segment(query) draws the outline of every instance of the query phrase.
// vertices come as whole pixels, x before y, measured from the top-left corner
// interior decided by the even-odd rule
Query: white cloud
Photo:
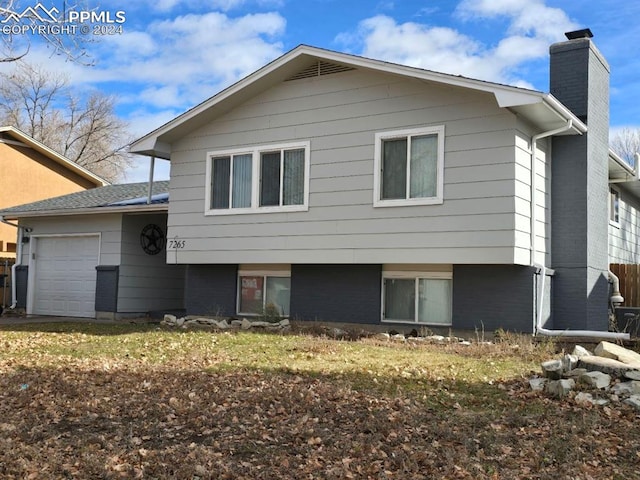
[[[549,44],[562,39],[562,33],[578,28],[562,10],[546,6],[542,0],[463,0],[456,10],[456,16],[466,21],[485,20],[506,17],[509,22],[505,37],[495,45],[485,45],[453,28],[432,26],[413,22],[399,23],[389,16],[379,15],[363,20],[356,31],[338,35],[337,41],[359,49],[366,56],[443,72],[498,82],[530,87],[531,85],[516,75],[516,69],[526,62],[543,58],[547,53]]]

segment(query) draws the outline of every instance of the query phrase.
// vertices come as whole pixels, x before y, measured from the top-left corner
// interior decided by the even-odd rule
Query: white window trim
[[[423,272],[399,271],[395,272],[392,271],[388,272],[383,272],[381,283],[381,310],[380,315],[381,323],[398,324],[405,324],[430,326],[441,327],[450,327],[452,324],[451,318],[449,323],[439,323],[421,322],[417,321],[417,313],[419,298],[417,289],[419,284],[418,280],[423,279],[433,279],[452,280],[453,276],[452,272]],[[396,320],[384,318],[385,306],[385,296],[384,283],[386,279],[405,279],[414,280],[416,290],[414,312],[414,320]]]
[[[445,129],[444,125],[436,126],[426,127],[375,133],[374,160],[374,188],[373,207],[379,207],[407,206],[416,205],[434,205],[443,203],[444,175],[444,151]],[[437,134],[438,138],[436,196],[432,197],[385,200],[381,199],[381,191],[382,145],[382,141],[397,138],[402,138],[410,136],[428,135]],[[407,175],[409,178],[410,172],[407,168]]]
[[[265,213],[309,211],[309,184],[310,162],[310,141],[305,142],[283,143],[257,146],[242,148],[212,151],[207,152],[206,161],[205,207],[204,214],[208,216]],[[260,188],[260,153],[293,149],[305,149],[303,205],[263,206],[259,206]],[[232,208],[230,198],[230,207],[226,209],[211,209],[213,158],[227,156],[231,156],[231,173],[233,164],[233,155],[252,154],[252,166],[251,207],[245,208]],[[283,169],[281,167],[281,177],[280,182],[282,186]],[[282,198],[282,187],[279,194]]]
[[[237,284],[236,307],[237,316],[238,315],[249,317],[256,317],[261,315],[258,313],[246,313],[240,311],[241,299],[241,277],[246,276],[259,276],[263,277],[263,308],[265,307],[266,295],[265,296],[266,288],[266,277],[291,278],[291,270],[239,270],[237,274]],[[286,319],[289,316],[285,316]]]
[[[609,224],[617,229],[621,228],[621,224],[619,220],[620,218],[620,191],[616,188],[611,186],[609,187],[608,204]],[[613,214],[612,210],[614,202],[612,197],[613,195],[613,191],[617,197],[618,201],[618,221],[612,220]]]

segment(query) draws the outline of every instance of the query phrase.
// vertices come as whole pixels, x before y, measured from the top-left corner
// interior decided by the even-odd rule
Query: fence
[[[640,265],[636,264],[610,264],[610,270],[619,278],[620,284],[620,291],[625,301],[621,306],[628,307],[640,307]]]
[[[13,280],[11,274],[11,268],[15,262],[15,259],[11,258],[0,258],[0,306],[5,307],[11,304],[11,283]]]

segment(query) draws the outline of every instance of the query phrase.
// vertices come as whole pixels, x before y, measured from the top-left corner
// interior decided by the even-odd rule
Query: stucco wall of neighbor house
[[[516,202],[527,203],[524,199],[516,200],[515,179],[524,174],[520,164],[527,161],[523,155],[517,165],[514,158],[520,126],[514,114],[498,107],[492,94],[427,83],[369,71],[353,71],[309,79],[284,82],[260,94],[172,145],[171,203],[169,209],[169,236],[185,240],[185,247],[179,251],[179,263],[196,264],[245,263],[351,264],[358,263],[529,263],[528,252],[521,251],[528,235],[519,231],[515,239]],[[311,152],[309,210],[305,212],[204,216],[207,152],[242,147],[267,145],[309,140]],[[437,125],[445,126],[444,203],[439,205],[373,208],[374,142],[376,132]]]
[[[379,324],[381,317],[381,291],[382,265],[291,265],[291,318],[295,320],[304,320],[370,324]]]
[[[492,333],[499,328],[514,331],[533,333],[535,302],[535,268],[529,266],[507,265],[453,265],[453,292],[452,327],[456,329]]]
[[[188,315],[200,315],[215,316],[219,315],[232,316],[236,313],[238,265],[188,265],[186,269],[185,292],[185,307]]]
[[[588,132],[581,136],[559,136],[553,138],[553,160],[552,265],[556,273],[554,280],[554,329],[607,330],[608,283],[605,274],[608,268],[608,140],[609,118],[609,67],[590,39],[579,39],[551,45],[551,93],[588,125]]]
[[[640,201],[624,189],[623,185],[612,185],[619,193],[619,221],[617,225],[609,221],[609,263],[632,264],[636,264],[640,263]]]
[[[32,149],[0,142],[0,208],[4,208],[84,190],[96,186],[95,184],[64,167]],[[0,224],[0,239],[4,246],[4,251],[0,252],[0,256],[16,257],[14,253],[6,252],[6,246],[8,242],[15,243],[17,236],[16,229],[7,225]]]
[[[140,235],[144,227],[149,224],[156,224],[166,234],[167,215],[163,213],[149,214],[122,215],[122,236],[120,272],[118,282],[118,313],[144,313],[157,310],[164,310],[183,309],[185,266],[166,263],[166,247],[160,253],[153,255],[146,254],[141,245]]]

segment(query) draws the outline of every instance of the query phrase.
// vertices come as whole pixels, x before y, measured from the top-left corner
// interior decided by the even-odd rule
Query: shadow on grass
[[[170,330],[157,323],[142,323],[138,322],[132,323],[100,322],[96,322],[89,320],[84,321],[61,321],[24,323],[4,324],[0,324],[0,332],[30,332],[53,333],[66,333],[71,334],[75,333],[91,335],[113,336],[162,330]],[[174,330],[174,332],[181,332],[181,330]]]
[[[375,377],[363,371],[344,375],[294,372],[283,369],[207,369],[169,368],[105,370],[73,367],[23,368],[0,376],[0,476],[24,478],[36,471],[36,478],[197,478],[538,478],[543,479],[570,478],[612,478],[625,473],[629,479],[637,472],[640,437],[633,414],[607,415],[601,410],[586,411],[540,397],[511,397],[496,386],[461,382],[431,381],[412,389],[407,379]],[[471,404],[469,396],[479,397]]]

